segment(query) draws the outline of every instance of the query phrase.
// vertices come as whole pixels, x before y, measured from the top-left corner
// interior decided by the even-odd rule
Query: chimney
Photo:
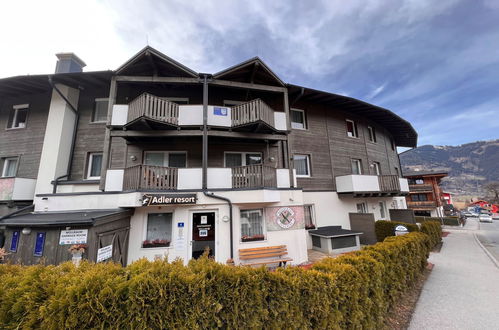
[[[69,52],[70,53],[60,53],[56,54],[58,60],[56,66],[55,73],[65,73],[78,72],[82,72],[82,70],[86,65],[80,58],[73,53]]]

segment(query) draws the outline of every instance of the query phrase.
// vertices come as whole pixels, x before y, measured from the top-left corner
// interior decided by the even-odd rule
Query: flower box
[[[142,248],[152,248],[165,247],[169,247],[170,245],[170,241],[168,240],[163,240],[157,239],[152,241],[148,240],[143,241],[142,246]]]
[[[246,242],[257,241],[264,240],[266,236],[262,235],[245,236],[247,235],[243,236],[242,237],[242,242]]]

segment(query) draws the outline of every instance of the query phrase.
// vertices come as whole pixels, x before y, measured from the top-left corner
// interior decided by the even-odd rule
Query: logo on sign
[[[287,229],[291,227],[295,224],[295,213],[291,208],[287,207],[284,207],[279,209],[276,213],[276,219],[277,225],[281,227],[282,228]]]
[[[148,195],[143,195],[142,200],[142,206],[158,206],[176,204],[195,204],[197,199],[196,198],[196,194],[176,195],[152,194],[146,194]]]
[[[227,108],[215,107],[214,110],[214,115],[221,116],[227,116],[228,112],[228,109]]]

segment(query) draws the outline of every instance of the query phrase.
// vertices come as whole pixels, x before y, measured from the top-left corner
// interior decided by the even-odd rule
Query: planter
[[[254,235],[256,236],[248,237],[242,237],[242,242],[243,242],[260,241],[265,239],[266,238],[262,235]]]
[[[147,240],[142,243],[142,248],[155,248],[166,247],[170,247],[170,241],[165,240],[153,241],[147,241]]]

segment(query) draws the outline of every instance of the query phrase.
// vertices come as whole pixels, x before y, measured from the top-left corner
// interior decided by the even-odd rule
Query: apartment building
[[[66,244],[86,242],[86,257],[98,261],[100,249],[110,247],[113,260],[125,264],[141,258],[195,259],[206,250],[220,263],[232,259],[239,264],[239,249],[285,245],[293,264],[307,262],[307,249],[314,247],[308,229],[339,226],[344,230],[351,229],[351,219],[360,213],[377,220],[390,218],[390,209],[406,209],[405,196],[409,191],[407,180],[401,177],[397,147],[416,147],[417,134],[409,123],[388,110],[351,98],[283,82],[260,58],[254,58],[214,74],[198,73],[150,47],[146,47],[115,71],[83,72],[84,62],[73,54],[60,54],[55,74],[6,78],[0,80],[0,133],[0,196],[3,218],[0,223],[5,233],[5,245],[14,261],[32,263],[43,257],[54,264],[69,259]],[[343,242],[342,248],[352,248],[352,242]]]
[[[446,202],[445,195],[440,186],[441,180],[449,174],[447,172],[425,171],[414,171],[412,172],[404,172],[404,177],[408,179],[409,187],[410,191],[406,201],[408,208],[414,210],[414,214],[417,216],[425,216],[440,217],[444,216],[444,205],[449,204]]]

